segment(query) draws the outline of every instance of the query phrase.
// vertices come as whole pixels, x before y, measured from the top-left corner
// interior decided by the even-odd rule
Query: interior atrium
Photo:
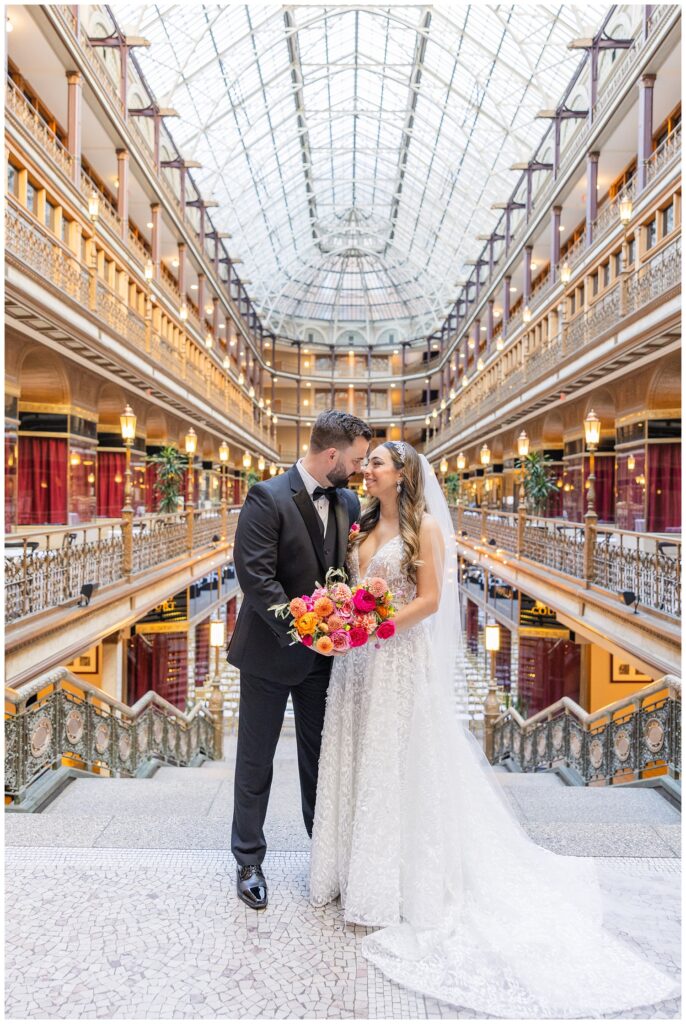
[[[5,822],[9,864],[7,1017],[361,1017],[456,1016],[455,1007],[396,987],[357,955],[353,932],[334,911],[305,909],[308,838],[300,821],[293,706],[287,706],[267,821],[274,892],[272,919],[236,907],[229,840],[240,681],[226,654],[243,599],[234,558],[238,518],[251,488],[284,475],[306,454],[317,414],[333,408],[369,424],[372,449],[386,441],[406,442],[428,458],[448,501],[457,548],[462,643],[457,670],[468,680],[458,710],[497,771],[505,794],[534,842],[562,854],[649,862],[662,875],[679,872],[681,654],[681,10],[679,4],[440,4],[5,5]],[[626,925],[646,959],[678,971],[678,921],[663,907],[653,935]],[[643,1008],[643,1016],[681,1017],[678,999]],[[365,505],[367,484],[359,472],[347,484]],[[255,961],[271,963],[268,984],[254,982]]]

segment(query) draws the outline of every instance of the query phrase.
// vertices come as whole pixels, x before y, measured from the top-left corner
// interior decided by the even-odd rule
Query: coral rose
[[[384,605],[379,605],[376,610],[379,617],[384,620],[389,616],[389,611]]]
[[[336,613],[329,616],[328,621],[329,630],[332,632],[343,629],[344,622],[341,616]]]
[[[353,603],[355,608],[360,612],[365,613],[373,611],[376,606],[376,600],[368,590],[360,586],[353,596]]]
[[[391,637],[396,633],[395,624],[391,621],[385,621],[380,624],[376,632],[376,636],[380,639],[384,640]]]
[[[377,599],[383,598],[388,589],[386,581],[381,578],[375,577],[377,578],[372,578],[367,581],[367,589],[372,596]]]
[[[329,636],[323,636],[318,639],[314,645],[315,650],[322,654],[330,654],[334,648],[334,644]]]
[[[345,583],[337,583],[332,586],[330,592],[330,596],[333,601],[337,603],[350,601],[352,597],[351,589]]]
[[[301,643],[307,647],[311,647],[313,643],[313,637],[308,634],[301,636]]]
[[[330,633],[330,638],[333,644],[333,648],[338,651],[343,650],[347,650],[350,646],[349,634],[344,629]]]
[[[289,605],[289,611],[292,616],[297,619],[304,615],[308,611],[304,598],[294,598]]]
[[[316,614],[323,618],[326,618],[333,613],[335,609],[332,601],[327,596],[323,596],[315,600],[313,610]]]
[[[358,627],[352,627],[348,634],[350,646],[354,648],[364,645],[368,639],[368,635],[365,629]]]
[[[314,633],[318,624],[318,617],[312,612],[308,612],[297,620],[296,619],[295,625],[298,632],[301,636]]]

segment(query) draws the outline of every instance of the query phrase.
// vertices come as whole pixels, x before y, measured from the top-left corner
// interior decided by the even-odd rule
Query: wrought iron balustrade
[[[155,759],[178,765],[189,765],[200,753],[209,759],[219,756],[215,718],[203,704],[197,703],[187,715],[156,693],[149,691],[131,707],[121,703],[99,688],[62,667],[43,675],[18,690],[5,688],[5,792],[15,806],[20,805],[30,787],[49,772],[66,764],[97,775],[124,777],[134,776],[145,764]]]
[[[666,676],[641,690],[593,713],[588,713],[570,698],[565,697],[540,713],[525,720],[513,707],[507,710],[493,722],[494,762],[510,758],[521,771],[534,771],[563,765],[572,769],[584,785],[619,784],[655,775],[660,768],[674,778],[680,778],[681,758],[680,731],[681,681],[673,676]]]
[[[584,579],[584,554],[585,540],[584,525],[551,518],[526,515],[523,543],[521,554],[526,558],[580,579]]]
[[[633,592],[642,604],[677,618],[681,617],[681,536],[653,535],[618,529],[608,526],[597,526],[595,530],[595,541],[593,549],[593,583],[615,594],[625,591]]]
[[[132,572],[137,573],[176,558],[181,558],[188,553],[188,530],[185,516],[183,512],[177,513],[158,513],[140,517],[133,520],[132,527]]]
[[[73,157],[50,128],[14,81],[8,76],[6,80],[6,92],[5,97],[6,111],[18,121],[32,139],[39,143],[44,154],[53,161],[66,177],[71,180],[73,165]]]
[[[681,126],[679,123],[666,137],[646,161],[646,183],[649,184],[671,165],[676,165],[681,155]]]

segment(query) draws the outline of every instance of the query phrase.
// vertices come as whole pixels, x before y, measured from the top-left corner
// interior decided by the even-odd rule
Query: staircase
[[[234,864],[230,849],[235,735],[225,736],[225,759],[191,767],[160,766],[151,778],[76,778],[40,814],[7,814],[7,1015],[12,1017],[235,1018],[399,1018],[455,1017],[455,1009],[397,987],[377,973],[356,952],[356,942],[367,929],[345,926],[337,904],[316,910],[307,903],[308,840],[300,815],[295,739],[287,728],[279,742],[266,830],[269,847],[264,869],[271,888],[269,910],[258,914],[239,903],[234,894]],[[554,773],[512,773],[499,766],[494,775],[520,821],[536,842],[560,853],[608,859],[628,872],[643,870],[662,877],[670,893],[678,888],[680,812],[654,789],[568,787]],[[621,925],[645,956],[677,972],[679,939],[678,900],[671,897],[660,910],[652,936],[645,936],[645,921]],[[640,1017],[680,1017],[679,1001],[673,1000],[636,1012]]]

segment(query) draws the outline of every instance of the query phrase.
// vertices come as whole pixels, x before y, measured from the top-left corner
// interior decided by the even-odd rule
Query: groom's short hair
[[[326,410],[318,415],[313,427],[310,439],[310,447],[313,451],[318,452],[334,447],[339,449],[349,447],[359,435],[369,441],[372,437],[372,432],[368,424],[359,418],[351,414],[334,410]]]

